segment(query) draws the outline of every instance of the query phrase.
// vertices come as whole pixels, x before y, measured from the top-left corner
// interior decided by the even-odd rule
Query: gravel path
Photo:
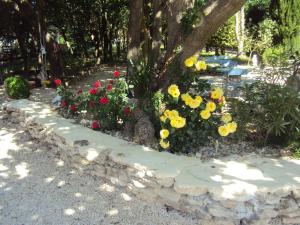
[[[13,124],[2,117],[0,110],[0,225],[35,225],[39,224],[44,225],[48,224],[59,225],[91,225],[95,224],[108,225],[114,224],[123,225],[184,225],[199,224],[198,220],[194,219],[190,216],[182,214],[174,210],[168,210],[162,205],[154,202],[148,203],[137,198],[126,190],[114,186],[104,180],[94,179],[94,177],[80,173],[60,160],[51,147],[32,139],[30,135],[17,124]]]

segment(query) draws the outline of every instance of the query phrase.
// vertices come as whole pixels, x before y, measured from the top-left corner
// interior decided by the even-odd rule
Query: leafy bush
[[[278,46],[274,47],[268,48],[264,51],[263,55],[263,59],[264,63],[275,66],[278,65],[282,65],[287,63],[288,58],[286,54],[285,50],[283,46]]]
[[[254,135],[254,139],[259,143],[286,144],[292,141],[299,139],[300,129],[300,94],[288,87],[283,87],[278,85],[259,82],[250,85],[246,85],[243,89],[243,95],[244,99],[235,101],[232,103],[231,112],[235,117],[240,126],[237,133],[239,137],[249,137],[250,134]]]
[[[124,125],[125,121],[130,119],[133,106],[134,105],[129,103],[128,94],[128,86],[124,78],[119,76],[119,72],[116,70],[114,74],[115,78],[114,80],[110,80],[105,83],[98,80],[93,85],[88,91],[79,90],[75,92],[70,90],[62,85],[60,84],[58,85],[57,92],[62,96],[61,107],[70,114],[74,115],[78,115],[85,112],[84,117],[93,121],[91,125],[92,128],[98,130],[113,130],[120,129]]]
[[[28,98],[30,95],[30,87],[27,80],[19,76],[13,76],[15,77],[10,77],[6,79],[5,78],[4,84],[6,91],[9,97],[16,99]]]
[[[211,89],[209,85],[204,81],[199,84],[190,81],[190,76],[186,77],[187,82],[182,84],[180,81],[181,88],[174,84],[170,85],[164,100],[165,107],[160,116],[161,123],[160,138],[161,136],[160,145],[164,150],[170,148],[170,152],[181,152],[188,153],[192,152],[200,146],[206,144],[212,139],[217,139],[221,136],[225,137],[235,132],[237,125],[232,119],[231,115],[222,113],[222,107],[225,103],[225,98],[223,95],[223,91],[219,88],[215,88]],[[188,74],[198,74],[200,70],[205,70],[206,66],[203,61],[199,61],[194,56],[185,61],[185,65],[190,68]]]

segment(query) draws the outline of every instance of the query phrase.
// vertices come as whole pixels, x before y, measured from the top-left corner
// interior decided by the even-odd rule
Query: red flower
[[[114,80],[109,80],[109,84],[114,84]]]
[[[108,84],[107,87],[107,91],[111,91],[113,87],[113,85],[112,84]]]
[[[114,71],[114,77],[117,78],[120,76],[120,72],[118,71]]]
[[[96,129],[100,128],[100,125],[98,121],[93,121],[91,125],[92,129]]]
[[[84,90],[80,89],[77,91],[77,94],[81,94],[83,91]]]
[[[96,80],[98,81],[94,82],[94,85],[93,83],[94,88],[98,88],[101,87],[101,83],[100,80]]]
[[[89,108],[93,108],[94,106],[94,102],[93,101],[89,101],[88,104]]]
[[[91,88],[89,91],[90,94],[92,95],[96,95],[97,93],[97,89],[95,88]]]
[[[67,106],[68,105],[67,101],[63,100],[61,102],[61,107],[63,107],[63,108]]]
[[[131,112],[131,111],[130,107],[124,107],[123,112],[125,116],[129,116]]]
[[[109,99],[106,97],[102,97],[99,99],[99,103],[103,105],[105,105],[109,103]]]
[[[70,107],[71,111],[75,111],[73,112],[77,111],[77,109],[76,105],[70,105]]]
[[[59,79],[55,79],[54,82],[56,86],[57,87],[61,85],[62,81]]]

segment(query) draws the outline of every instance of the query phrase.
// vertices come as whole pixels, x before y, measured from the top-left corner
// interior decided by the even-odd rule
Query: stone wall
[[[72,121],[59,117],[49,106],[25,100],[20,100],[5,104],[4,108],[7,119],[14,123],[18,123],[27,129],[33,137],[43,141],[59,154],[62,160],[81,171],[92,176],[109,179],[113,184],[125,187],[138,196],[148,201],[157,201],[179,210],[193,214],[201,219],[203,225],[259,224],[263,225],[272,224],[300,224],[300,161],[284,159],[274,159],[260,158],[253,155],[245,157],[234,156],[220,160],[214,160],[203,163],[197,159],[174,155],[164,152],[160,153],[151,149],[94,131],[76,124]]]

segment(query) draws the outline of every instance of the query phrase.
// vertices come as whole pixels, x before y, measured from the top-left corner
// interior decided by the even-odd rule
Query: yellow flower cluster
[[[165,149],[169,148],[170,144],[168,140],[166,143],[165,138],[166,140],[169,136],[169,130],[165,129],[162,129],[160,132],[160,138],[161,136],[160,145],[163,149]]]
[[[207,69],[207,65],[206,65],[205,61],[198,61],[195,65],[197,71],[206,70]]]
[[[174,98],[178,98],[180,95],[180,91],[177,85],[173,84],[171,85],[170,85],[168,89],[168,93]]]
[[[205,70],[207,69],[207,65],[206,65],[205,61],[198,61],[198,57],[196,56],[192,56],[188,58],[184,61],[185,66],[189,68],[193,67],[194,65],[196,69],[198,71]]]
[[[166,143],[164,139],[161,139],[160,142],[160,146],[164,149],[165,149],[169,148],[170,144],[169,141],[167,142]]]
[[[185,103],[188,106],[193,109],[195,109],[199,107],[203,101],[202,97],[201,96],[197,96],[194,98],[192,97],[187,93],[184,94],[183,93],[181,97],[182,99]]]
[[[227,113],[222,116],[221,121],[225,124],[218,128],[218,132],[220,135],[221,136],[225,137],[232,133],[236,132],[237,128],[237,123],[233,121],[232,120],[232,116],[228,113]]]
[[[178,112],[179,111],[173,110],[165,110],[165,111],[161,117],[160,118],[162,122],[166,122],[167,119],[171,120],[170,121],[171,126],[175,128],[179,129],[184,127],[186,123],[186,119],[180,116]]]

